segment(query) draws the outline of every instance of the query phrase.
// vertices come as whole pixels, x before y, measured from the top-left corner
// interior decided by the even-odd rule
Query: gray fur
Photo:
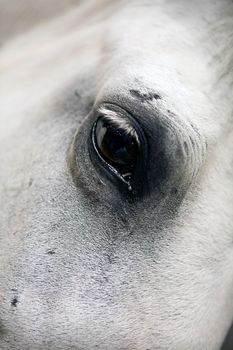
[[[0,165],[0,350],[95,350],[220,350],[233,318],[233,186],[232,67],[233,1],[188,1],[182,0],[124,1],[90,0],[81,2],[69,12],[52,19],[4,42],[0,59],[1,81],[0,104]],[[95,116],[95,109],[108,102],[117,104],[133,113],[147,129],[151,148],[155,150],[157,126],[166,131],[165,153],[172,163],[174,170],[161,185],[151,171],[149,175],[150,195],[131,204],[124,200],[117,187],[96,168],[89,156],[87,141]]]

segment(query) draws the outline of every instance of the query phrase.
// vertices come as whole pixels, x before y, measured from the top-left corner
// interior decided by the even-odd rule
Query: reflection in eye
[[[139,154],[139,146],[140,148],[139,138],[136,131],[128,120],[123,119],[123,117],[114,112],[103,109],[102,114],[95,123],[94,128],[94,138],[97,150],[102,158],[118,172],[123,177],[125,181],[130,182],[136,165]]]

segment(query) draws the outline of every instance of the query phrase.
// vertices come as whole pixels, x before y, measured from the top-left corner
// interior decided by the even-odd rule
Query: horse
[[[140,0],[118,1],[108,0],[21,2],[1,0],[1,44],[0,67],[1,72],[0,115],[1,120],[0,139],[0,350],[95,350],[207,350],[232,349],[232,337],[223,344],[232,322],[233,314],[233,186],[233,111],[232,106],[233,66],[233,3],[229,0],[204,1]]]

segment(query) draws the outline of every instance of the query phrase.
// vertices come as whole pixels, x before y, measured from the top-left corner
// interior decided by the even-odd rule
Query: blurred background
[[[71,9],[71,8],[84,1],[85,0],[41,0],[37,1],[33,0],[0,0],[0,40],[4,41],[17,34],[19,34],[42,22],[46,21],[63,13]]]

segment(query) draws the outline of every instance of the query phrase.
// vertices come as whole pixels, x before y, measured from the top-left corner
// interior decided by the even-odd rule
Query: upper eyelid
[[[135,101],[132,101],[126,97],[118,96],[111,96],[101,104],[100,108],[106,106],[113,106],[118,108],[126,113],[135,120],[142,130],[149,146],[153,147],[155,134],[152,132],[161,128],[173,134],[180,146],[183,156],[183,161],[190,169],[192,173],[191,177],[196,176],[206,157],[207,145],[207,141],[204,134],[199,132],[197,127],[185,118],[181,118],[177,113],[173,113],[167,101],[164,101],[157,106],[153,106],[149,104],[138,103],[135,107]],[[122,103],[119,105],[119,100]]]
[[[97,110],[99,114],[103,115],[103,116],[117,127],[122,128],[125,132],[126,134],[134,136],[137,142],[140,143],[140,141],[138,135],[136,131],[129,121],[128,122],[125,118],[121,118],[117,112],[111,109],[104,106],[100,106]]]

